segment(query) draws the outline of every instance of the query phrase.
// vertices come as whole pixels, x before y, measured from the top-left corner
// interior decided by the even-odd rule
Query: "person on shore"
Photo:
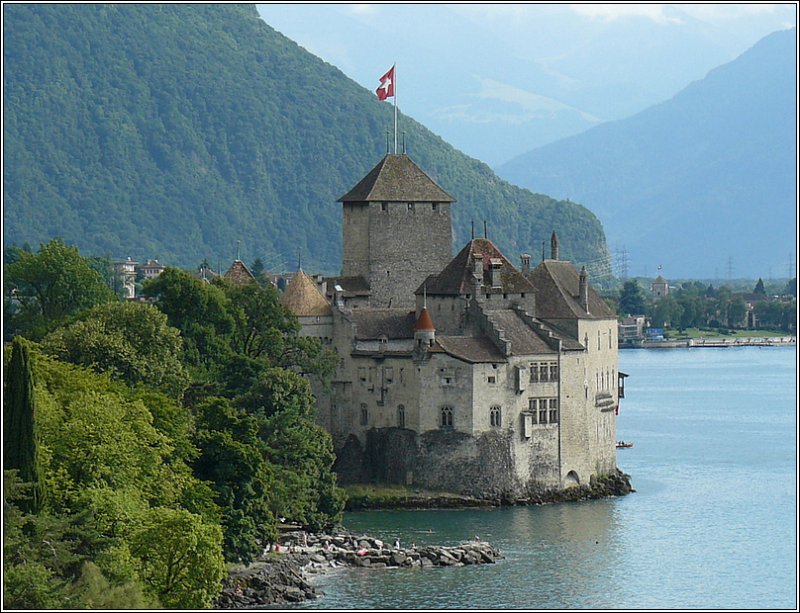
[[[396,549],[400,549],[400,541],[397,537],[394,543],[394,548]]]

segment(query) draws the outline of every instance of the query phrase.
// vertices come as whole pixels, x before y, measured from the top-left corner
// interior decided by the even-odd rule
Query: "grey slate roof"
[[[579,303],[579,273],[570,262],[558,260],[545,260],[530,273],[530,278],[536,289],[535,298],[536,302],[535,313],[537,318],[550,319],[617,319],[615,314],[589,284],[588,292],[589,310],[588,315]]]
[[[344,296],[348,297],[359,296],[369,296],[370,292],[370,286],[366,279],[362,276],[341,276],[337,277],[325,277],[326,284],[326,292],[329,298],[333,297],[335,293],[335,285],[342,287]]]
[[[484,336],[447,336],[437,335],[435,344],[445,352],[457,358],[467,362],[477,363],[492,362],[502,362],[506,360],[503,355],[490,339]]]
[[[388,309],[365,308],[361,309],[353,309],[348,317],[355,326],[355,338],[359,340],[374,340],[385,336],[389,339],[405,339],[414,337],[415,312],[407,309]]]
[[[487,311],[490,320],[494,323],[496,327],[503,330],[503,337],[511,343],[511,353],[515,355],[550,354],[556,353],[537,332],[530,327],[513,309]]]
[[[341,202],[400,201],[411,202],[455,202],[454,198],[448,194],[429,176],[423,171],[405,154],[391,154],[385,156],[361,181],[346,194],[338,199]]]
[[[534,287],[528,279],[514,267],[512,263],[508,260],[490,240],[483,238],[477,238],[470,241],[450,262],[440,274],[431,276],[416,290],[415,294],[422,295],[424,290],[431,295],[462,295],[474,293],[472,269],[475,255],[479,254],[483,256],[483,276],[485,292],[525,293],[534,291]],[[498,259],[502,261],[501,274],[502,288],[491,290],[491,278],[490,263],[491,259]]]

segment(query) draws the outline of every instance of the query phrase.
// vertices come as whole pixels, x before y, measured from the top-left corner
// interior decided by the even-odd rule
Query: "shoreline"
[[[214,603],[214,609],[238,609],[293,604],[325,596],[314,585],[314,579],[326,573],[347,568],[389,568],[428,569],[437,567],[493,564],[504,557],[499,550],[487,542],[477,540],[450,547],[432,545],[401,547],[399,541],[390,546],[379,539],[363,535],[358,536],[345,531],[337,531],[333,534],[314,534],[299,530],[284,534],[276,551],[267,552],[257,561],[247,567],[241,566],[232,569],[223,584],[223,590]]]
[[[753,346],[762,347],[775,347],[796,346],[796,336],[789,335],[781,337],[741,337],[737,338],[715,337],[691,338],[648,341],[642,341],[638,343],[620,343],[619,349],[657,349],[680,348],[720,348]]]

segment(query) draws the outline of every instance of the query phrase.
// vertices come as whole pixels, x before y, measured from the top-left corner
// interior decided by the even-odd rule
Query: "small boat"
[[[616,448],[629,448],[633,447],[633,443],[622,441],[617,441],[616,446]]]

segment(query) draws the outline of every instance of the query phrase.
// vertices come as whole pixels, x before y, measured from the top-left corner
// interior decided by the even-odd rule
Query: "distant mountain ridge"
[[[157,258],[163,263],[191,268],[207,259],[212,266],[226,266],[239,253],[247,263],[260,256],[268,270],[294,270],[299,258],[305,270],[338,274],[341,261],[341,205],[335,200],[351,188],[384,156],[392,107],[263,23],[252,5],[77,5],[16,4],[4,6],[4,243],[37,245],[59,235],[85,253],[138,259]],[[470,238],[470,222],[488,221],[489,237],[512,259],[524,250],[535,254],[554,229],[559,233],[562,255],[578,263],[608,259],[602,227],[596,217],[581,205],[530,193],[499,179],[487,165],[463,155],[412,119],[400,116],[408,154],[458,201],[453,207],[455,252]]]
[[[578,135],[534,150],[498,168],[499,175],[526,188],[585,203],[601,218],[611,248],[625,251],[630,262],[629,274],[655,273],[657,265],[663,265],[665,276],[721,277],[730,272],[738,276],[784,275],[794,251],[797,222],[797,169],[796,28],[770,34],[737,59],[714,70],[667,101],[624,120],[603,124]]]

